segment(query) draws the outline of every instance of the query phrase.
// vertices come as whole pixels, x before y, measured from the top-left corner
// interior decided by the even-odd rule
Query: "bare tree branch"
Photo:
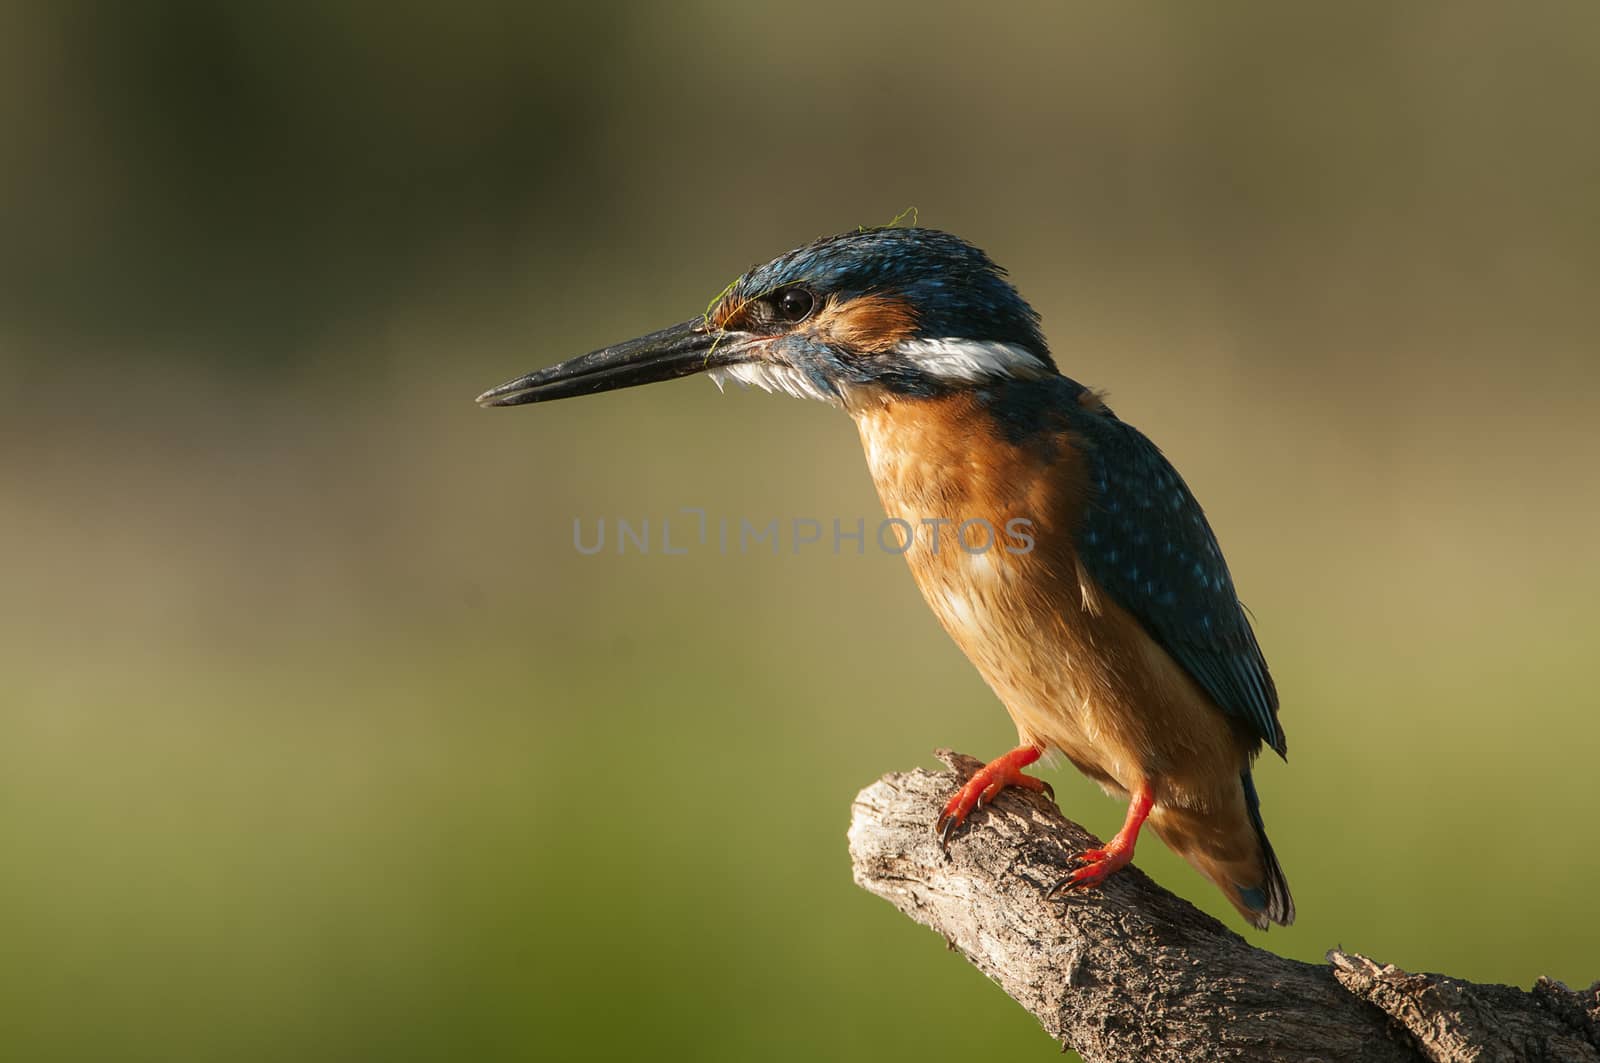
[[[931,828],[946,798],[981,763],[962,754],[937,752],[953,772],[891,773],[859,794],[853,807],[849,839],[856,883],[938,932],[1041,1022],[1047,1032],[1092,1063],[1192,1063],[1214,1059],[1343,1063],[1429,1060],[1444,1063],[1525,1060],[1600,1063],[1600,983],[1581,993],[1542,978],[1531,992],[1431,975],[1415,975],[1334,950],[1325,966],[1289,960],[1255,946],[1130,867],[1093,892],[1048,901],[1045,894],[1070,868],[1073,854],[1101,843],[1040,795],[1010,788],[952,844],[948,858],[938,847]]]

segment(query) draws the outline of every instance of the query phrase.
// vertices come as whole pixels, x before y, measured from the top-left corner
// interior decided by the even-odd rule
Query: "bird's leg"
[[[1043,780],[1024,774],[1021,769],[1040,759],[1043,750],[1033,745],[1023,745],[990,762],[980,769],[950,798],[935,825],[941,846],[947,848],[951,837],[973,809],[989,803],[1007,786],[1016,786],[1046,793],[1053,798],[1053,788]]]
[[[1075,858],[1084,865],[1066,876],[1052,887],[1048,895],[1054,895],[1062,891],[1101,884],[1111,875],[1131,863],[1140,829],[1149,815],[1153,804],[1153,792],[1149,783],[1142,783],[1131,797],[1124,825],[1105,847],[1087,850]]]

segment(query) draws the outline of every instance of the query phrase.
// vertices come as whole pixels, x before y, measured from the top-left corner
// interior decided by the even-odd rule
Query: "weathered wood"
[[[1581,994],[1543,979],[1532,992],[1405,972],[1342,952],[1330,953],[1331,966],[1289,960],[1257,947],[1130,867],[1093,892],[1047,900],[1048,890],[1072,868],[1072,855],[1101,842],[1069,820],[1045,796],[1010,788],[942,853],[931,828],[947,797],[981,762],[964,755],[938,751],[952,772],[892,773],[861,792],[854,805],[849,840],[856,882],[935,930],[1037,1018],[1049,1034],[1093,1063],[1193,1063],[1214,1060],[1333,1062],[1535,1060],[1600,1062],[1600,983]]]
[[[1406,1029],[1424,1051],[1423,1058],[1440,1063],[1499,1063],[1505,1061],[1536,1060],[1557,1063],[1589,1063],[1600,1058],[1600,982],[1579,993],[1542,977],[1530,993],[1507,985],[1477,984],[1436,974],[1414,974],[1336,949],[1328,954],[1336,977],[1350,992],[1380,1007]]]

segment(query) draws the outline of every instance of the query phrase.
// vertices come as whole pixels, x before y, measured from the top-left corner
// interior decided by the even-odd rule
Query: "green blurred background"
[[[683,382],[548,408],[481,412],[473,395],[524,370],[691,315],[743,267],[818,235],[888,220],[905,207],[988,248],[1042,313],[1058,360],[1164,445],[1209,509],[1279,679],[1293,760],[1258,772],[1272,834],[1298,896],[1300,923],[1254,941],[1306,960],[1337,944],[1406,966],[1513,983],[1600,978],[1594,653],[1600,592],[1596,284],[1600,277],[1600,10],[1592,4],[812,4],[790,6],[146,2],[0,5],[0,815],[0,1056],[14,1060],[1047,1059],[1054,1047],[1029,1018],[931,935],[851,885],[843,835],[852,796],[881,773],[927,763],[936,744],[992,756],[1014,741],[1008,718],[923,607],[899,558],[883,554],[578,556],[573,517],[876,517],[879,509],[849,420],[820,406]],[[1123,811],[1067,768],[1048,772],[1069,815],[1109,833]],[[1153,843],[1139,865],[1237,927],[1215,891]]]

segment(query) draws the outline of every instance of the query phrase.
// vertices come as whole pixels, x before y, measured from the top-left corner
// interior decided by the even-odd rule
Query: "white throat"
[[[1021,346],[995,341],[982,341],[959,338],[903,340],[890,349],[888,357],[900,357],[934,379],[967,383],[978,383],[1008,379],[1039,379],[1051,374],[1048,364]],[[840,385],[839,393],[821,385],[808,374],[793,367],[766,362],[746,362],[713,370],[709,375],[721,389],[729,379],[769,392],[822,401],[849,409],[861,401],[869,401],[877,389],[870,387],[854,389]]]

